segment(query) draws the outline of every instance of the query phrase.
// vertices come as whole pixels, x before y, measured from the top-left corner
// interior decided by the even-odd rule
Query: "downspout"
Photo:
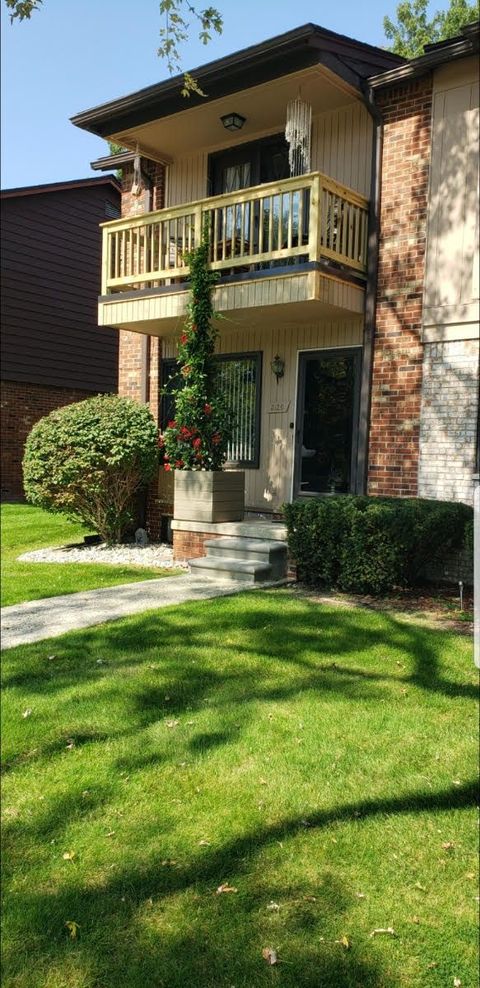
[[[377,297],[380,213],[383,141],[383,118],[375,102],[373,90],[364,81],[361,86],[366,107],[373,120],[374,134],[373,140],[369,220],[368,231],[367,276],[365,299],[365,319],[359,418],[358,451],[357,456],[356,493],[363,494],[367,492],[368,478],[368,456],[375,329],[376,321],[376,301]]]
[[[150,399],[150,366],[151,336],[144,334],[141,338],[140,373],[140,401],[144,404],[149,405]],[[153,181],[150,177],[140,165],[140,174],[146,191],[144,212],[148,213],[152,210],[153,188]],[[147,490],[140,494],[138,505],[138,522],[141,528],[147,529]]]
[[[144,334],[142,338],[140,368],[140,399],[142,403],[149,404],[150,398],[150,336]],[[153,187],[153,182],[151,178],[144,169],[140,166],[140,173],[146,192],[144,212],[149,213],[152,209]]]

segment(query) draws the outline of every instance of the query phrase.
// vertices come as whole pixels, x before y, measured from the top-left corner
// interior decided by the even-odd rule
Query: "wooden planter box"
[[[243,520],[245,496],[245,475],[243,471],[191,471],[175,470],[174,519],[185,521],[202,521],[212,523]]]

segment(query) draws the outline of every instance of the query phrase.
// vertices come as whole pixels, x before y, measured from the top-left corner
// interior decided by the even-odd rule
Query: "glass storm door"
[[[360,347],[350,349],[326,350],[300,354],[297,411],[294,496],[346,493],[354,491],[357,444],[357,432],[361,355]]]

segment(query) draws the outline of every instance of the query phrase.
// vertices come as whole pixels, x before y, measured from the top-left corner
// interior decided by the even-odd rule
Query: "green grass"
[[[1,606],[63,594],[166,576],[175,575],[173,571],[139,567],[87,563],[53,564],[18,562],[17,557],[25,552],[44,547],[56,546],[83,541],[85,529],[60,515],[53,515],[27,504],[5,504],[1,506],[2,550]]]
[[[3,747],[4,988],[348,988],[448,988],[459,977],[464,988],[476,986],[476,738],[475,673],[470,639],[381,613],[315,604],[284,591],[251,593],[162,610],[4,653]],[[261,953],[268,946],[278,951],[279,964],[269,968]],[[396,935],[371,936],[373,929],[390,927]],[[70,938],[67,922],[79,923],[77,938]],[[224,882],[237,891],[215,893]]]

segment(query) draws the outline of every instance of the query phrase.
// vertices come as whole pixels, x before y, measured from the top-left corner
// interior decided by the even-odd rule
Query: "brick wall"
[[[419,496],[473,503],[473,475],[475,467],[479,370],[479,343],[473,339],[425,344],[424,351],[419,470]]]
[[[141,402],[145,382],[142,381],[142,356],[145,338],[143,334],[124,331],[119,332],[119,394]],[[159,338],[151,336],[148,340],[147,359],[147,382],[148,404],[156,422],[159,421],[160,398],[159,393],[161,374],[160,362],[161,358],[161,342]],[[133,196],[131,192],[133,177],[133,164],[123,169],[121,198],[122,208],[122,217],[143,214],[148,209],[148,194],[146,190],[139,196]],[[162,516],[164,512],[162,502],[158,494],[158,482],[156,477],[147,492],[146,517],[146,526],[149,538],[157,542],[161,536]],[[153,186],[150,201],[151,210],[161,209],[164,205],[165,171],[162,165],[142,159],[142,170],[152,178]]]
[[[91,397],[93,393],[82,390],[67,388],[60,388],[34,384],[1,381],[1,429],[2,433],[1,456],[1,495],[4,500],[18,500],[24,497],[22,478],[22,463],[25,441],[34,424],[41,418],[55,409]]]
[[[195,558],[206,556],[205,541],[222,536],[210,533],[180,531],[174,530],[173,535],[173,558],[177,561],[183,561]]]
[[[425,257],[427,204],[431,133],[432,84],[430,76],[388,91],[380,96],[378,102],[384,118],[384,134],[376,328],[372,388],[368,481],[368,494],[410,496],[417,494],[422,370],[421,330]]]

